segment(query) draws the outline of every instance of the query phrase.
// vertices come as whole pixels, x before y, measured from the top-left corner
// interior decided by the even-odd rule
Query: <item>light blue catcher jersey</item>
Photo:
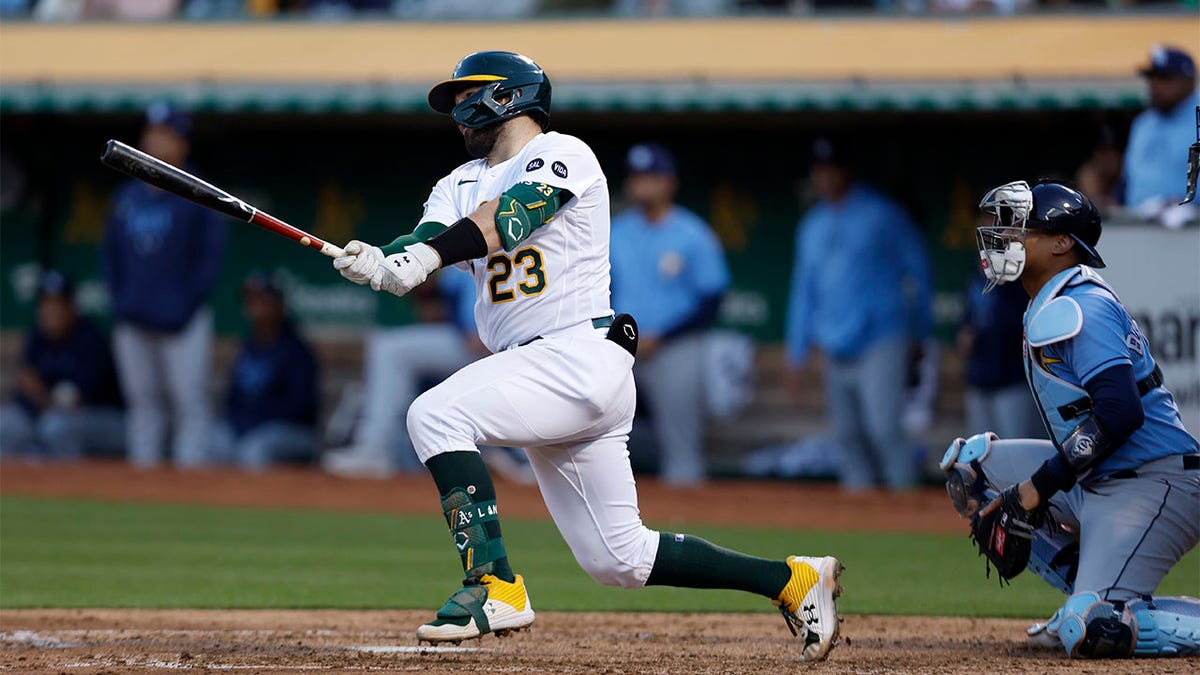
[[[643,335],[659,336],[694,314],[703,297],[724,292],[729,287],[730,277],[720,241],[702,218],[683,207],[674,206],[660,223],[649,223],[639,209],[631,208],[612,219],[611,259],[613,307],[615,311],[629,313],[636,318]]]
[[[1087,396],[1084,386],[1102,371],[1121,364],[1132,365],[1135,380],[1140,382],[1154,371],[1155,364],[1146,340],[1120,301],[1094,269],[1077,265],[1054,276],[1032,301],[1024,316],[1026,369],[1030,385],[1052,439],[1059,444],[1090,414],[1088,405],[1079,404]],[[1144,425],[1092,471],[1087,480],[1096,480],[1122,470],[1135,468],[1149,461],[1172,455],[1197,453],[1198,443],[1184,428],[1174,398],[1165,386],[1156,386],[1140,398],[1146,415]]]

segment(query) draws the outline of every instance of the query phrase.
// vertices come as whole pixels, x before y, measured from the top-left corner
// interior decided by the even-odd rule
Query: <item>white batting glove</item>
[[[422,242],[406,247],[403,252],[387,256],[375,271],[370,281],[372,289],[386,291],[401,297],[426,280],[430,274],[441,266],[440,257],[433,248]]]
[[[369,283],[384,259],[382,249],[354,239],[343,248],[347,255],[333,260],[333,266],[347,279],[357,284],[362,285]]]

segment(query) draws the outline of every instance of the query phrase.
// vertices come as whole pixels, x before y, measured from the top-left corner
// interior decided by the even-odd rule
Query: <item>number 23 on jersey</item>
[[[495,304],[511,301],[517,297],[517,293],[526,296],[538,295],[545,290],[547,281],[543,265],[543,256],[537,248],[530,246],[518,249],[510,255],[499,253],[491,256],[486,263],[489,272],[488,285],[491,302]],[[515,284],[510,284],[515,271],[519,275]]]

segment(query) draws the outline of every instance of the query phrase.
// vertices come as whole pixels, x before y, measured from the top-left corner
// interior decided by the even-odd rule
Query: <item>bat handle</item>
[[[343,257],[347,254],[342,248],[328,242],[323,242],[323,243],[320,249],[320,253],[326,256],[334,259]]]

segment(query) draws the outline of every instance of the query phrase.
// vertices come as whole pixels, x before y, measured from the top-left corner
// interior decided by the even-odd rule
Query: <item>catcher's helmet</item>
[[[1051,232],[1069,234],[1083,250],[1085,265],[1102,269],[1105,265],[1096,248],[1102,230],[1101,216],[1091,201],[1078,190],[1057,182],[1042,181],[1032,187],[1032,207],[1026,227],[1033,229],[1039,229]]]
[[[456,65],[451,78],[436,85],[429,91],[428,100],[430,107],[440,113],[450,114],[457,123],[472,129],[478,128],[523,114],[541,113],[535,116],[544,128],[550,115],[551,84],[541,67],[527,57],[512,52],[500,51],[481,51],[466,56]],[[480,90],[455,106],[456,93],[464,88],[483,84]]]
[[[1072,237],[1083,254],[1083,264],[1101,269],[1105,264],[1095,248],[1101,234],[1101,219],[1098,211],[1088,198],[1076,190],[1060,183],[1047,181],[1039,182],[1031,188],[1023,180],[999,186],[988,192],[980,203],[980,208],[994,216],[993,225],[978,228],[977,235],[983,270],[989,281],[983,292],[988,292],[996,285],[1017,279],[1023,271],[1025,260],[1024,234],[1028,229],[1066,234]]]

